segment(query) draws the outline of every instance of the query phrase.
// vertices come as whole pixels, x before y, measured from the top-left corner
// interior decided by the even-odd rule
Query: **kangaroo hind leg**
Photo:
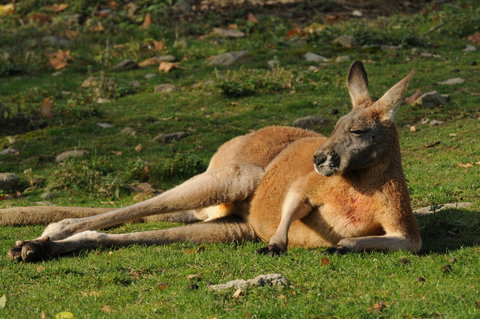
[[[88,230],[92,230],[114,226],[146,216],[203,208],[219,204],[245,200],[253,193],[264,173],[261,167],[250,165],[229,164],[224,166],[210,169],[205,172],[190,179],[176,187],[148,200],[129,206],[98,215],[79,219],[70,219],[48,225],[38,240],[48,237],[52,241],[63,239],[80,232]],[[10,258],[17,259],[22,248],[29,241],[18,241],[9,253]]]
[[[19,261],[31,262],[53,257],[69,253],[83,249],[87,249],[105,247],[118,247],[127,246],[135,244],[146,245],[163,245],[178,242],[211,243],[252,241],[258,239],[252,227],[238,217],[234,216],[229,216],[212,221],[203,223],[199,223],[159,230],[119,234],[100,233],[95,231],[84,231],[71,236],[65,239],[54,241],[47,238],[39,239],[27,243],[22,246],[15,259]]]

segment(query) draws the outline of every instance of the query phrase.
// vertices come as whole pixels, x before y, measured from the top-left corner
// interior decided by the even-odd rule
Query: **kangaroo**
[[[130,206],[88,217],[67,219],[48,225],[40,237],[30,241],[18,241],[8,254],[14,260],[28,262],[48,258],[83,249],[111,246],[120,247],[134,244],[157,245],[183,241],[200,243],[262,240],[268,244],[256,252],[273,255],[286,252],[289,246],[312,247],[329,247],[328,252],[358,252],[372,250],[394,251],[399,250],[418,251],[422,245],[417,222],[412,213],[408,191],[402,167],[398,135],[392,119],[412,76],[413,71],[387,91],[379,100],[375,101],[369,96],[367,75],[361,62],[356,61],[351,66],[346,80],[353,107],[352,111],[339,120],[329,138],[311,131],[290,127],[271,126],[233,139],[223,144],[213,156],[206,171],[157,196]],[[160,230],[121,234],[101,233],[93,230],[112,226],[147,216],[192,211],[208,221]]]

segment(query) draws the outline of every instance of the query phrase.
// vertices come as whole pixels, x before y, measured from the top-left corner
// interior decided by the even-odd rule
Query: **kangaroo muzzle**
[[[339,171],[340,163],[340,156],[335,152],[327,152],[319,151],[314,154],[313,161],[315,170],[320,174],[328,177],[333,175]]]

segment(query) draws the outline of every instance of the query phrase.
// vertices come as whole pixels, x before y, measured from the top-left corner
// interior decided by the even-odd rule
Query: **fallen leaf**
[[[151,17],[150,13],[147,13],[144,18],[143,24],[142,24],[141,28],[147,29],[145,28],[148,28],[150,26],[152,21],[151,22]]]
[[[165,42],[161,41],[152,40],[149,44],[149,48],[155,51],[160,51],[166,49],[166,45]]]
[[[253,23],[258,23],[258,20],[253,13],[249,12],[247,15],[247,21]]]
[[[66,30],[65,33],[66,37],[70,38],[68,39],[72,39],[74,38],[78,35],[79,31],[75,30]]]
[[[387,306],[387,304],[383,302],[378,302],[369,307],[369,311],[374,312],[380,312],[384,310]]]
[[[313,23],[308,26],[304,27],[302,31],[306,34],[312,34],[323,30],[327,27],[323,24],[315,23]]]
[[[119,4],[115,1],[108,1],[105,6],[106,7],[113,10],[118,8]]]
[[[471,163],[458,163],[457,165],[460,167],[464,168],[468,168],[473,167],[473,164]]]
[[[6,302],[7,300],[6,295],[2,295],[4,296],[0,297],[0,309],[4,309],[6,306]]]
[[[171,69],[176,68],[179,66],[179,63],[165,62],[161,62],[159,65],[158,70],[166,73],[170,71]]]
[[[295,28],[290,30],[289,30],[287,34],[287,37],[290,38],[297,36],[302,36],[302,29],[300,28]]]
[[[45,267],[43,266],[37,266],[36,269],[37,272],[41,272],[45,271]]]
[[[287,297],[283,294],[281,294],[276,297],[283,300],[287,299],[285,298]]]
[[[107,305],[103,305],[100,310],[104,312],[111,313],[113,312],[113,309]]]
[[[45,312],[43,310],[41,313],[41,319],[47,319],[47,316]]]
[[[329,259],[325,257],[323,257],[321,261],[321,264],[324,265],[329,265],[330,263]]]
[[[116,156],[121,156],[122,154],[122,152],[120,151],[112,151],[110,152]]]
[[[168,288],[168,285],[165,283],[159,283],[158,285],[158,289],[160,290],[164,290]]]
[[[52,52],[46,52],[44,53],[45,55],[49,60],[50,65],[52,66],[54,70],[59,70],[65,68],[68,64],[68,60],[72,59],[71,58],[70,54],[70,50],[63,50],[59,49],[59,50]]]
[[[416,132],[417,130],[418,129],[414,126],[410,126],[409,128],[410,132]]]
[[[75,319],[75,317],[73,313],[65,311],[66,312],[60,312],[56,314],[54,318],[57,319]]]
[[[404,99],[407,104],[412,104],[414,102],[419,98],[422,96],[422,91],[419,89],[418,89],[409,97]]]
[[[338,21],[339,19],[340,21],[340,16],[336,14],[327,14],[325,17],[327,23],[332,24]]]
[[[156,58],[150,58],[148,59],[147,59],[138,63],[138,66],[143,68],[144,67],[153,66],[151,65],[156,65],[158,62]]]
[[[69,5],[65,3],[60,3],[62,4],[54,4],[45,6],[44,9],[47,11],[51,11],[57,13],[61,12],[65,10],[69,7]]]
[[[52,100],[52,98],[51,96],[44,99],[40,107],[40,117],[43,118],[52,118],[53,116],[53,115],[52,111],[55,106],[55,105]]]
[[[467,40],[472,43],[478,45],[480,45],[480,32],[476,32],[471,35],[467,37]]]
[[[140,144],[139,144],[133,149],[137,152],[139,152],[143,150],[143,146]]]
[[[106,29],[105,28],[99,21],[97,24],[92,26],[91,29],[92,31],[97,32],[102,32]]]
[[[45,24],[50,22],[51,20],[51,16],[48,14],[40,12],[35,12],[29,16],[29,20],[33,22],[41,23]]]
[[[9,15],[15,12],[15,7],[13,3],[10,4],[0,5],[0,16],[4,16]]]

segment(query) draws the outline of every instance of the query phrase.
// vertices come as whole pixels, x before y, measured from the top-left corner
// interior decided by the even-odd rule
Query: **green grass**
[[[121,207],[136,202],[128,185],[144,181],[163,191],[202,171],[215,150],[229,138],[269,125],[291,125],[296,118],[318,114],[330,120],[319,132],[328,135],[338,118],[351,108],[344,82],[348,66],[355,59],[363,60],[369,74],[371,93],[378,97],[413,68],[417,70],[406,96],[419,89],[425,92],[436,90],[451,97],[451,103],[431,110],[403,104],[397,117],[404,166],[414,207],[453,202],[471,201],[474,206],[418,217],[424,242],[421,254],[399,252],[327,256],[331,264],[322,265],[323,249],[291,249],[286,256],[274,258],[253,254],[262,244],[207,244],[203,252],[195,252],[199,245],[185,243],[159,247],[134,246],[115,250],[98,249],[34,264],[14,263],[0,256],[0,296],[7,295],[6,307],[0,310],[0,318],[39,318],[44,311],[48,319],[65,310],[80,318],[430,318],[480,318],[479,272],[480,222],[480,176],[479,117],[479,51],[463,53],[467,36],[479,30],[480,6],[474,1],[458,1],[440,6],[428,5],[417,14],[365,19],[347,19],[295,41],[286,36],[294,26],[306,27],[308,23],[259,15],[260,24],[246,23],[242,12],[206,15],[172,27],[164,4],[141,1],[135,17],[129,19],[121,12],[102,21],[85,2],[66,1],[71,7],[56,16],[53,24],[30,23],[26,17],[45,5],[42,1],[21,1],[18,14],[0,19],[0,105],[9,112],[0,115],[0,149],[14,147],[20,155],[0,155],[0,172],[15,172],[22,180],[17,190],[21,196],[3,193],[0,207],[34,205],[48,189],[55,197],[48,200],[58,205]],[[292,284],[285,288],[265,287],[247,290],[244,296],[232,298],[233,291],[214,293],[206,285],[273,272],[283,273]],[[54,77],[43,52],[57,48],[40,41],[46,35],[62,36],[67,27],[81,32],[68,46],[74,59],[64,73]],[[160,74],[155,67],[115,72],[110,67],[127,57],[138,61],[160,54],[173,54],[182,67]],[[1,227],[0,252],[3,256],[16,240],[38,237],[44,226]],[[113,91],[108,91],[111,102],[97,105],[95,88],[81,88],[83,81],[91,76],[109,79],[115,83]],[[251,54],[232,67],[214,67],[207,64],[208,56],[246,48]],[[352,61],[319,65],[320,72],[310,72],[302,55],[312,50],[330,58],[348,54]],[[236,40],[221,40],[205,35],[211,28],[236,23],[249,36]],[[107,30],[98,34],[83,24],[65,26],[72,12],[102,22]],[[151,141],[157,134],[188,131],[193,133],[181,141],[164,145]],[[87,149],[88,155],[61,165],[53,163],[56,155],[71,149]],[[126,232],[174,226],[166,223],[124,225],[110,232]],[[55,106],[51,120],[38,117],[43,99],[52,95]],[[330,42],[341,34],[353,35],[358,45],[348,50]],[[166,41],[167,49],[159,53],[150,51],[143,45],[152,39]],[[172,93],[152,93],[155,85],[172,82],[180,90]],[[151,12],[155,23],[148,29],[139,28],[145,12]],[[189,290],[188,274],[200,274],[199,289]],[[466,82],[453,86],[441,86],[437,82],[461,76]],[[445,121],[438,127],[420,123],[425,118]],[[265,62],[275,58],[281,62],[277,70],[270,70]],[[402,49],[383,51],[378,45],[401,45]],[[127,126],[138,132],[134,137],[120,132]],[[439,54],[440,58],[424,57],[420,52]],[[325,15],[319,14],[310,19],[322,23]],[[112,123],[112,128],[102,129],[96,123]],[[382,311],[374,310],[375,303],[385,303]],[[447,263],[453,267],[451,273],[443,270]],[[131,86],[133,79],[140,82],[138,89]],[[143,76],[148,73],[157,74],[149,80]],[[473,163],[468,169],[457,165]],[[409,126],[414,125],[418,131],[410,132]],[[141,143],[140,153],[133,149]],[[115,43],[126,46],[114,49]]]

